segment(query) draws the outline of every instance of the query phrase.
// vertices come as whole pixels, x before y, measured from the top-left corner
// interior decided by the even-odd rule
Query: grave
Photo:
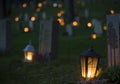
[[[84,11],[85,18],[87,19],[89,16],[89,11],[87,7]]]
[[[103,32],[102,25],[102,23],[97,19],[92,19],[91,21],[94,29],[94,33],[98,34],[97,35],[97,36],[101,36]]]
[[[43,57],[43,59],[47,60],[48,61],[55,59],[57,55],[57,45],[58,41],[57,43],[58,37],[58,22],[53,19],[45,19],[47,20],[43,20],[39,23],[41,24],[40,28],[39,39],[39,52],[38,50],[39,55]]]
[[[10,21],[7,19],[0,19],[0,52],[4,53],[8,51],[9,51],[10,47]]]
[[[113,15],[107,15],[107,24],[108,28],[107,33],[107,43],[108,41],[107,49],[108,63],[109,68],[111,66],[116,66],[120,64],[120,14],[115,14]]]
[[[27,13],[25,14],[24,15],[24,20],[26,23],[29,19],[29,17]]]
[[[46,12],[43,12],[42,14],[42,18],[44,21],[47,17]]]
[[[34,21],[29,20],[29,27],[30,31],[34,31]]]
[[[66,27],[66,32],[68,36],[72,36],[73,34],[73,28],[72,24],[67,24]]]

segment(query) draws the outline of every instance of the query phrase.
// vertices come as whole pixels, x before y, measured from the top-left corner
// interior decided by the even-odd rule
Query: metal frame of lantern
[[[25,58],[24,56],[24,62],[32,62],[33,60],[33,56],[35,52],[35,50],[33,46],[32,47],[31,42],[29,42],[29,43],[24,49],[24,54]]]
[[[99,56],[96,52],[95,53],[91,47],[89,50],[88,48],[88,51],[80,53],[81,64],[80,62],[81,66],[81,72],[82,78],[88,79],[92,79],[96,77],[98,68],[98,66],[100,55]]]

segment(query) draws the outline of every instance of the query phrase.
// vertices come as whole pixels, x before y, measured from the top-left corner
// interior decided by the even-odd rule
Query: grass
[[[75,28],[75,35],[71,36],[72,37],[64,36],[62,34],[64,30],[64,27],[60,27],[59,31],[58,48],[58,54],[56,60],[53,60],[49,62],[38,62],[26,63],[22,62],[23,58],[24,58],[23,49],[28,43],[29,40],[31,39],[36,51],[38,50],[38,42],[39,30],[40,29],[36,28],[35,32],[31,33],[30,31],[29,33],[19,32],[16,28],[17,22],[16,24],[13,20],[13,17],[19,14],[19,12],[15,12],[11,17],[12,28],[11,41],[11,48],[10,52],[3,54],[1,54],[0,61],[0,83],[3,84],[49,84],[67,84],[67,83],[79,81],[81,77],[80,74],[80,53],[86,50],[91,46],[93,46],[94,50],[101,55],[100,66],[102,69],[103,70],[106,68],[107,64],[107,45],[106,32],[104,32],[102,36],[97,38],[96,40],[91,39],[90,34],[91,34],[93,30],[91,29],[87,29],[85,25],[85,23],[89,20],[85,19],[82,19],[81,24],[79,27]],[[96,4],[92,3],[94,4],[88,4],[86,7],[88,6],[91,12],[91,17],[99,18],[100,19],[104,22],[105,22],[105,8],[104,10],[105,5],[102,6],[101,4]],[[50,10],[54,10],[51,12],[56,12],[56,9],[52,9],[53,8],[49,7],[45,9],[48,13],[49,15]],[[83,14],[80,16],[83,16],[84,7],[80,7],[80,5],[78,5],[78,8],[81,9],[80,14]],[[36,23],[36,25],[38,28],[39,24],[40,23]],[[106,7],[110,8],[108,3]],[[52,13],[50,13],[50,17],[52,14]],[[95,8],[99,8],[99,10],[97,9]]]

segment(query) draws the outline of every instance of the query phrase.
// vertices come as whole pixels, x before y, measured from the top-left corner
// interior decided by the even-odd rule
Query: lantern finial
[[[93,46],[89,46],[91,47],[87,50],[93,52],[94,51]]]

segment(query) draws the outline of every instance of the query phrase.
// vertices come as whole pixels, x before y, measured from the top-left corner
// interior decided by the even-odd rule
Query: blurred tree
[[[74,7],[74,0],[64,0],[64,1],[66,8],[66,22],[68,23],[72,23],[72,22],[74,19],[75,14]]]

